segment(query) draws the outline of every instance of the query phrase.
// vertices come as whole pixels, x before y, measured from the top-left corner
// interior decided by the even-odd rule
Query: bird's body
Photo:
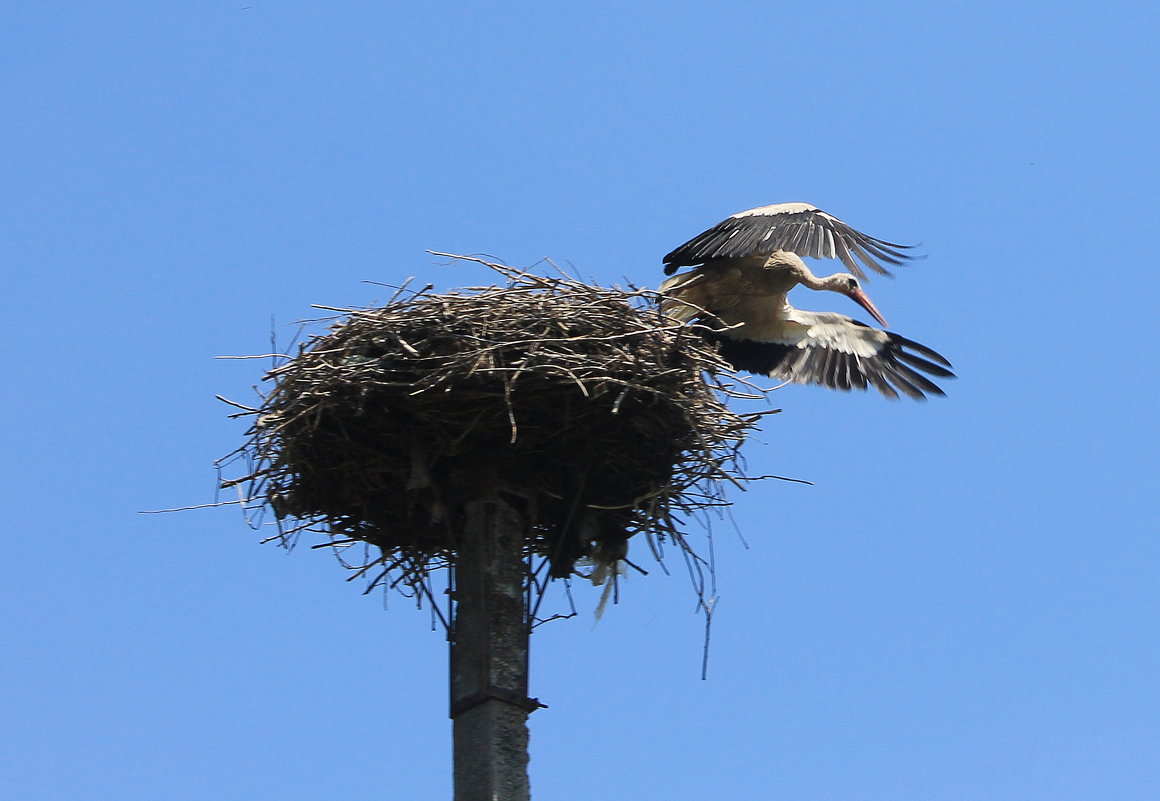
[[[928,394],[945,394],[924,373],[939,377],[953,377],[946,359],[918,343],[836,313],[800,311],[788,303],[787,293],[800,283],[812,289],[834,291],[854,299],[885,327],[885,321],[861,288],[856,274],[840,273],[825,277],[814,276],[799,256],[838,256],[858,275],[863,275],[852,257],[876,272],[887,273],[878,260],[897,264],[907,257],[897,245],[865,236],[825,212],[802,202],[763,207],[735,215],[665,256],[668,273],[680,266],[694,266],[693,270],[670,278],[661,285],[662,311],[677,321],[703,323],[705,338],[719,345],[719,354],[735,368],[792,381],[845,390],[873,386],[888,397],[897,398],[899,392],[920,400]]]

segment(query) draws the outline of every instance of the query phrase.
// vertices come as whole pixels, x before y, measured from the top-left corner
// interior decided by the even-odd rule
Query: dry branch
[[[471,501],[499,493],[531,522],[524,538],[527,553],[547,558],[552,577],[571,576],[579,559],[606,568],[625,558],[628,538],[641,533],[655,544],[672,541],[687,549],[680,522],[725,504],[721,486],[739,481],[738,448],[758,417],[732,412],[725,399],[751,396],[698,334],[659,315],[653,293],[596,287],[564,277],[545,277],[472,258],[502,273],[507,284],[435,295],[428,286],[410,295],[401,292],[384,308],[346,310],[328,332],[299,345],[299,352],[264,376],[274,386],[264,396],[243,450],[249,471],[225,484],[246,484],[250,502],[272,509],[284,541],[305,530],[320,531],[337,543],[366,542],[382,554],[360,572],[381,564],[379,582],[420,592],[430,570],[447,565],[457,548],[464,510]]]

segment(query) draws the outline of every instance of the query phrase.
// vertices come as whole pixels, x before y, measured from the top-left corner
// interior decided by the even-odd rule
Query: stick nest
[[[264,397],[245,447],[250,473],[225,485],[246,484],[250,501],[273,509],[282,539],[305,529],[325,532],[333,544],[364,542],[382,549],[380,581],[392,572],[410,587],[453,557],[466,503],[500,493],[530,521],[524,538],[528,554],[545,557],[552,577],[570,576],[581,559],[601,570],[624,558],[629,537],[644,533],[652,545],[669,540],[685,546],[681,528],[689,516],[724,503],[723,484],[739,482],[738,449],[757,416],[733,413],[724,399],[745,395],[712,348],[695,332],[658,314],[653,293],[604,288],[488,264],[505,275],[506,284],[433,295],[427,290],[397,298],[382,308],[352,310],[264,377],[274,386]]]

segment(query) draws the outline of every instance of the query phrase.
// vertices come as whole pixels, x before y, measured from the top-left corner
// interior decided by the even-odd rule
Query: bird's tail
[[[708,299],[703,287],[705,278],[703,274],[694,271],[674,276],[664,281],[659,288],[660,294],[664,296],[660,304],[660,312],[679,323],[687,323],[704,314],[704,304]]]

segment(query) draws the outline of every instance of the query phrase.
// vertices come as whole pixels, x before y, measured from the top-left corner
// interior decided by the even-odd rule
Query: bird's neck
[[[836,276],[819,277],[815,275],[802,263],[797,270],[797,276],[800,283],[805,286],[813,290],[835,290],[833,278]]]

